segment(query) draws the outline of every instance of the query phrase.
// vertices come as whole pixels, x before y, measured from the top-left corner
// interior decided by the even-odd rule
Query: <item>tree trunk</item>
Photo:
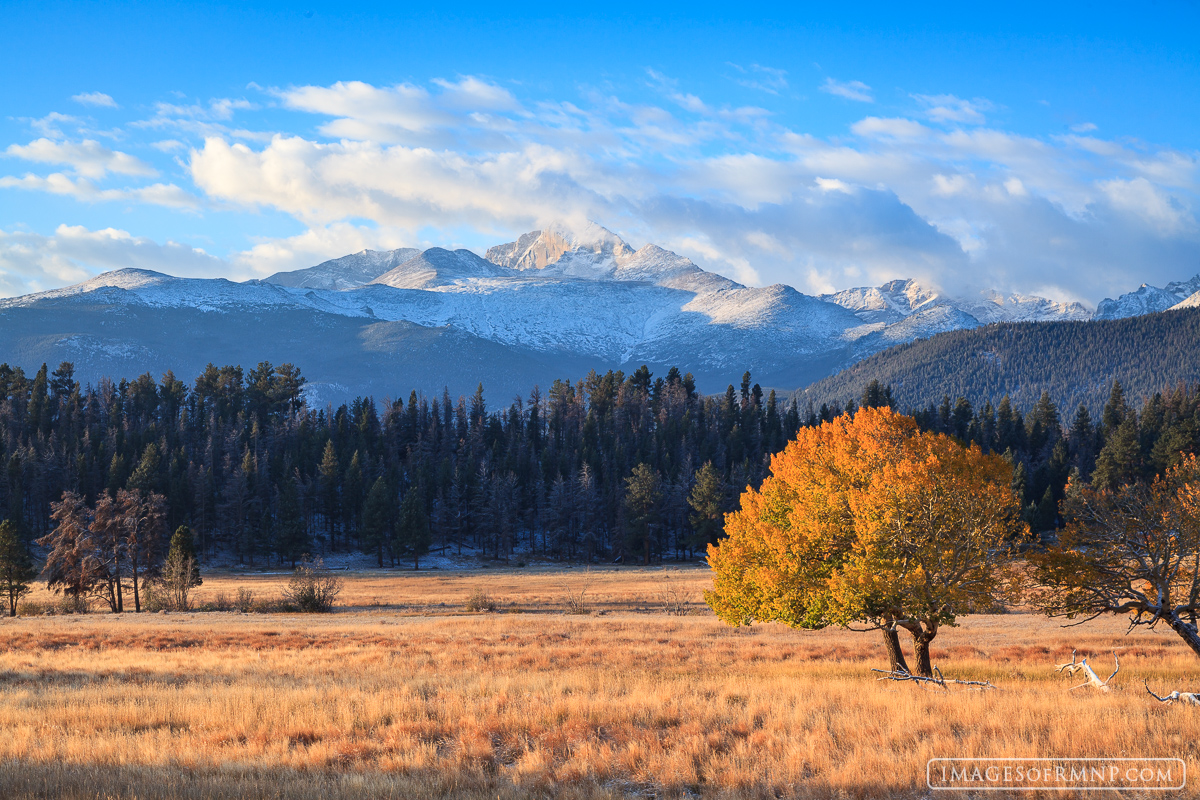
[[[120,568],[119,551],[115,556],[115,603],[114,612],[119,613],[123,612],[122,581],[122,576]]]
[[[883,635],[885,647],[889,660],[889,670],[893,672],[901,671],[905,672],[909,671],[905,657],[901,648],[897,629],[894,627],[885,627],[881,629]]]
[[[914,654],[916,662],[916,674],[923,677],[933,677],[933,673],[929,650],[930,644],[937,635],[938,627],[936,622],[927,622],[923,625],[919,622],[912,627],[908,628],[914,637]]]
[[[132,585],[133,585],[135,608],[135,613],[140,613],[140,607],[139,578],[138,579],[139,566],[136,557],[132,562],[131,566],[133,575]]]
[[[1163,617],[1172,630],[1176,632],[1196,655],[1200,657],[1200,635],[1195,627],[1189,624],[1173,611],[1163,614]]]

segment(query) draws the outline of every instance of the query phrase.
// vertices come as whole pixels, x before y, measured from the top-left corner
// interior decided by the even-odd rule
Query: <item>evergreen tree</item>
[[[0,590],[8,599],[10,616],[16,616],[18,601],[30,591],[30,582],[36,577],[37,573],[33,566],[32,559],[16,525],[10,520],[0,521]]]
[[[179,562],[190,561],[192,565],[189,575],[189,582],[192,587],[199,586],[203,583],[199,568],[199,562],[195,548],[193,532],[188,526],[182,525],[177,527],[171,538],[168,549],[167,562]]]
[[[653,534],[655,526],[659,523],[659,507],[662,500],[661,475],[648,464],[639,463],[626,480],[625,506],[626,510],[627,540],[631,548],[640,548],[643,552],[643,564],[648,565],[650,561]]]
[[[159,487],[159,475],[160,459],[157,445],[151,442],[146,447],[137,466],[126,483],[127,488],[134,491],[156,491]]]
[[[277,551],[281,559],[290,562],[293,569],[300,560],[308,554],[310,546],[308,532],[303,519],[297,479],[285,480],[279,491],[278,506],[278,536]]]
[[[325,445],[319,469],[320,497],[322,506],[320,511],[324,517],[331,548],[336,549],[336,522],[340,512],[339,493],[341,478],[339,464],[333,443],[330,439]]]
[[[395,516],[393,494],[384,477],[380,476],[374,483],[368,493],[362,513],[362,527],[360,533],[360,543],[364,552],[377,554],[378,566],[383,567],[383,550],[390,537],[393,520]]]
[[[689,519],[694,531],[692,546],[698,550],[703,550],[710,544],[715,544],[723,532],[727,490],[719,474],[710,460],[695,472],[693,489],[687,499],[692,512]]]
[[[347,537],[353,533],[357,533],[363,507],[363,473],[359,453],[356,449],[345,472],[343,484],[342,506],[343,510],[343,529]]]
[[[1136,421],[1131,414],[1125,416],[1116,429],[1109,437],[1104,447],[1098,455],[1092,481],[1093,485],[1110,489],[1114,489],[1121,485],[1135,481],[1140,476],[1142,465],[1142,456]]]
[[[402,550],[411,554],[414,560],[414,569],[419,569],[419,558],[428,552],[432,538],[429,521],[425,511],[424,504],[420,493],[415,486],[407,492],[401,504],[395,527],[394,545],[396,550]]]

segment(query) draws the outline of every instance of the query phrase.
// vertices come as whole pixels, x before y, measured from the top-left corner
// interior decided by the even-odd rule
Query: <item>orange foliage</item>
[[[806,628],[865,623],[871,628],[906,627],[926,648],[940,624],[953,624],[956,615],[992,605],[1004,596],[1009,585],[1003,568],[1009,544],[1026,533],[1017,516],[1019,505],[1011,489],[1011,466],[1001,458],[961,444],[944,435],[920,431],[912,419],[887,409],[864,409],[853,415],[800,431],[799,436],[771,461],[771,473],[758,491],[748,489],[741,498],[741,509],[726,516],[727,539],[709,549],[709,562],[714,571],[714,589],[705,596],[719,617],[733,625],[769,620]]]

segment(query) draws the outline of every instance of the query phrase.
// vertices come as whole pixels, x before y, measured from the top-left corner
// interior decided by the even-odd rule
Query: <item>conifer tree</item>
[[[419,569],[419,558],[428,552],[431,542],[431,533],[429,521],[425,511],[421,493],[416,487],[412,487],[406,494],[401,504],[395,527],[395,545],[397,550],[404,550],[411,554],[414,560],[414,569]]]
[[[324,517],[331,548],[336,549],[336,524],[339,514],[339,489],[341,481],[341,476],[336,452],[331,439],[325,445],[319,469],[320,495],[322,504],[321,511]]]
[[[643,553],[643,565],[650,564],[653,530],[659,522],[659,507],[662,500],[661,475],[646,463],[640,463],[634,469],[630,477],[626,479],[625,505],[626,509],[627,539],[630,547],[641,549]]]
[[[302,514],[297,479],[285,480],[279,491],[278,506],[278,540],[276,549],[281,558],[290,562],[294,570],[296,565],[309,552],[309,538]]]
[[[11,520],[2,520],[0,524],[0,591],[8,600],[10,616],[16,616],[18,602],[31,588],[29,584],[37,575],[27,547],[20,534],[18,527]]]
[[[178,526],[172,536],[169,544],[167,560],[181,561],[190,560],[193,566],[189,572],[189,584],[194,587],[202,585],[203,581],[200,574],[198,557],[195,548],[193,532],[188,526]]]
[[[724,516],[726,509],[726,489],[719,473],[710,460],[695,472],[693,488],[687,500],[692,511],[689,520],[695,533],[693,546],[702,549],[717,542],[724,529]]]
[[[374,483],[368,493],[362,513],[362,525],[359,538],[363,552],[376,553],[379,567],[383,567],[383,547],[389,541],[395,515],[393,495],[384,477],[380,476]]]

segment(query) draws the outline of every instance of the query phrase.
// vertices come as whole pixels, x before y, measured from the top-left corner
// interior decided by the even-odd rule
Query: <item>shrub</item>
[[[589,567],[585,571],[582,581],[574,585],[564,583],[562,587],[566,597],[566,613],[574,615],[588,615],[592,609],[586,599],[586,595],[591,585],[593,576]]]
[[[147,613],[155,613],[161,610],[174,610],[167,593],[157,581],[145,580],[142,584],[141,606]]]
[[[497,610],[498,604],[482,587],[477,587],[468,599],[466,603],[466,610],[474,612],[493,612]]]
[[[44,613],[52,607],[43,603],[32,600],[24,599],[18,602],[16,609],[18,616],[36,616]]]
[[[234,600],[233,607],[243,613],[248,613],[255,610],[255,600],[253,591],[244,587],[239,587]]]
[[[664,573],[662,577],[662,589],[660,593],[661,604],[665,613],[670,616],[686,616],[692,614],[692,598],[690,594],[675,584],[669,574]]]
[[[325,569],[321,560],[312,561],[305,559],[295,570],[284,593],[284,601],[296,607],[301,612],[309,613],[328,612],[332,607],[343,586],[343,580]]]
[[[56,605],[47,609],[59,614],[82,614],[87,613],[91,610],[89,598],[79,595],[64,594],[58,601]]]

